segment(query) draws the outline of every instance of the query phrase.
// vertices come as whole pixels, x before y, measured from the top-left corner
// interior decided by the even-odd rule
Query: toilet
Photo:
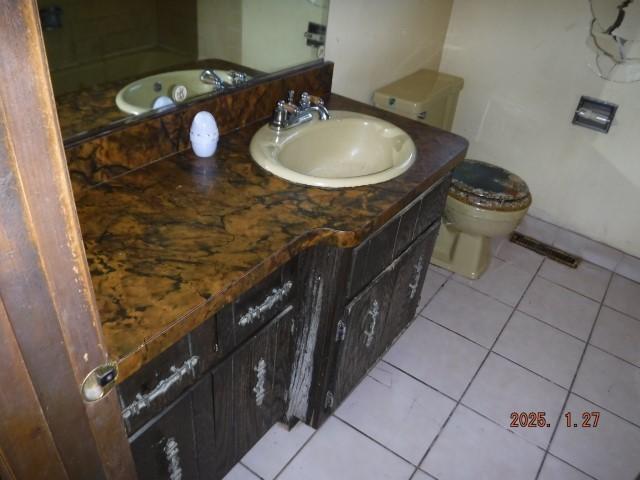
[[[491,237],[508,235],[514,231],[526,213],[532,200],[527,184],[518,176],[500,167],[482,161],[466,159],[454,170],[440,229],[431,261],[433,264],[472,279],[478,279],[488,267],[491,257]]]
[[[454,171],[441,226],[431,262],[446,269],[472,279],[478,279],[488,267],[491,257],[491,237],[508,235],[513,232],[526,213],[532,200],[527,184],[518,176],[507,170],[487,162],[466,159]],[[423,69],[377,90],[372,98],[375,106],[445,130],[451,129],[458,97],[464,83],[462,78],[430,70]]]

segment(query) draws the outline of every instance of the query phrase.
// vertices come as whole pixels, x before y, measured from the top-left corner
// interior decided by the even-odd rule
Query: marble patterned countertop
[[[395,179],[381,184],[345,189],[325,189],[292,184],[263,170],[252,161],[249,151],[250,139],[264,121],[222,136],[214,157],[200,160],[189,150],[155,162],[90,189],[78,200],[77,206],[108,353],[120,363],[121,381],[204,321],[213,313],[303,250],[323,241],[344,248],[354,246],[456,166],[464,157],[468,143],[462,138],[333,94],[329,109],[357,111],[389,120],[410,134],[417,147],[417,160],[409,170]]]

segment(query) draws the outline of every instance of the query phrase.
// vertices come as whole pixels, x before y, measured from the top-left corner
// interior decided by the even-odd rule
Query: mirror
[[[316,61],[323,57],[329,0],[116,0],[38,0],[38,6],[62,134],[65,141],[74,140],[100,133],[114,125],[157,113],[160,109],[169,110],[203,95],[213,95],[236,88],[267,74]]]
[[[592,17],[590,33],[588,43],[593,54],[590,65],[601,78],[618,82],[634,82],[640,80],[640,0],[590,0],[590,5]]]

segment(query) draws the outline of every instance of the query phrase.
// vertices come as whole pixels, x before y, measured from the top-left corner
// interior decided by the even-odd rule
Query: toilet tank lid
[[[531,199],[531,195],[528,186],[521,177],[501,167],[482,161],[466,159],[453,172],[451,188],[452,195],[457,198],[461,196],[475,204],[479,204],[483,202],[496,202],[500,204],[510,203],[529,206]]]
[[[418,113],[427,109],[427,104],[445,95],[458,94],[464,84],[464,80],[459,77],[427,69],[421,69],[407,76],[378,89],[374,94],[374,104],[381,106],[387,106],[396,102],[402,106],[402,110],[408,113]]]

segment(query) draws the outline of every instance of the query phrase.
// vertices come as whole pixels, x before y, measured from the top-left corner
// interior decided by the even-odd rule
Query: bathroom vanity
[[[251,158],[247,145],[264,120],[223,135],[214,158],[200,159],[187,149],[78,193],[77,207],[108,348],[120,361],[120,381],[117,391],[139,478],[221,478],[274,423],[304,421],[316,428],[330,415],[414,317],[448,191],[450,170],[465,156],[465,140],[336,95],[327,96],[329,109],[360,112],[393,122],[412,136],[417,148],[417,160],[407,172],[388,182],[344,189],[325,189],[292,184],[263,170]]]
[[[331,94],[332,63],[322,61],[262,77],[219,94],[110,126],[92,135],[61,139],[35,2],[6,2],[7,14],[0,22],[6,60],[0,68],[3,123],[0,157],[4,173],[2,240],[5,261],[0,280],[3,377],[7,388],[0,405],[5,413],[0,434],[0,476],[8,478],[220,478],[276,421],[322,424],[415,314],[451,171],[463,158],[468,144],[464,139]],[[351,111],[381,118],[404,130],[416,145],[417,159],[403,174],[383,183],[338,189],[303,186],[286,181],[261,169],[249,156],[249,142],[290,88],[322,97],[329,110]],[[201,109],[214,114],[221,134],[217,153],[209,159],[197,159],[189,148],[189,123]]]

